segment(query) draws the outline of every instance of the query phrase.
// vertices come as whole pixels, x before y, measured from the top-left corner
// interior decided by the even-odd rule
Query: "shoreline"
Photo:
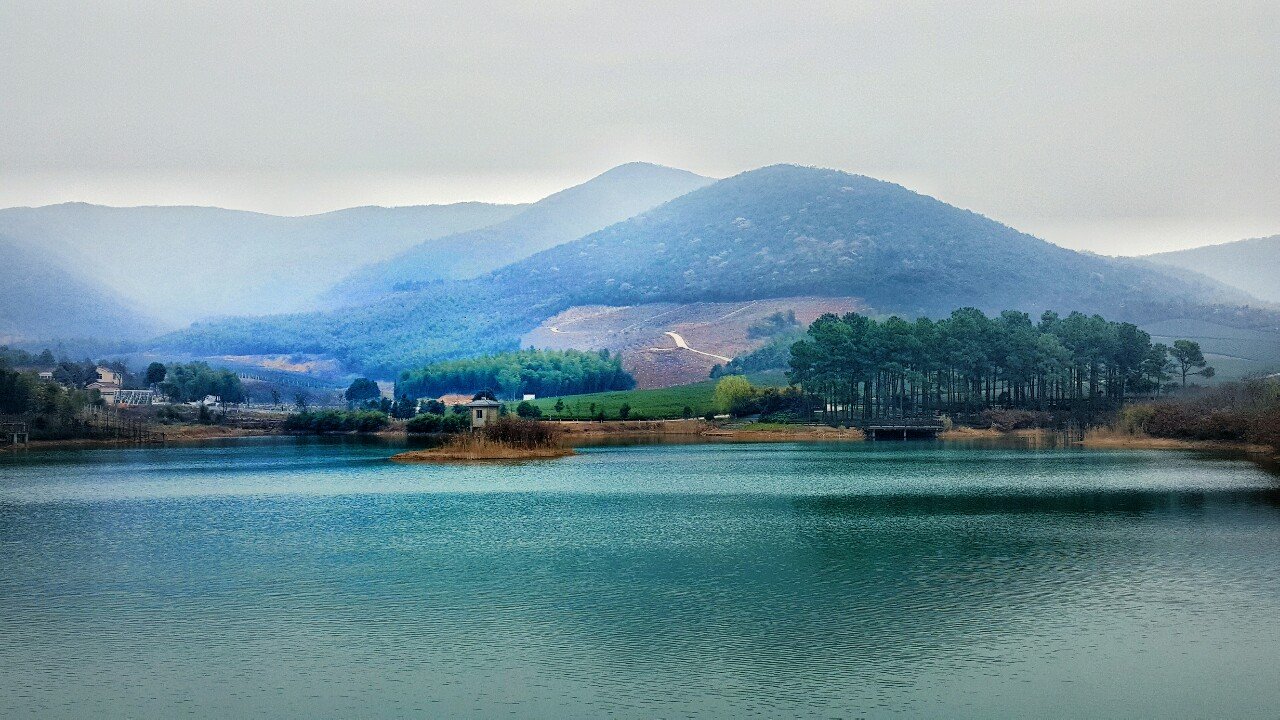
[[[685,420],[589,421],[557,421],[564,432],[563,447],[532,450],[516,449],[493,460],[546,459],[574,454],[573,447],[580,442],[588,446],[612,439],[631,440],[670,438],[694,444],[701,442],[781,443],[786,442],[863,442],[866,434],[855,428],[842,429],[822,426],[767,424],[755,429],[749,424],[736,427],[717,426],[700,419]],[[121,438],[74,438],[50,440],[32,440],[25,445],[1,445],[0,453],[24,450],[61,450],[160,447],[213,440],[251,437],[356,436],[394,440],[421,437],[393,429],[370,432],[349,431],[316,433],[281,432],[268,429],[213,425],[164,425],[163,439],[136,440]],[[1134,435],[1105,428],[1087,430],[1084,438],[1065,444],[1092,449],[1176,450],[1236,452],[1280,462],[1280,450],[1266,445]],[[944,441],[988,440],[1061,441],[1061,432],[1042,428],[1032,428],[1004,431],[993,428],[956,427],[938,433],[937,439]],[[473,453],[443,453],[441,448],[403,452],[392,458],[401,462],[484,461]],[[430,458],[417,458],[430,453]]]
[[[1086,432],[1085,438],[1079,443],[1082,447],[1100,449],[1161,449],[1242,452],[1251,455],[1268,455],[1275,459],[1280,457],[1280,450],[1264,445],[1225,441],[1196,440],[1176,438],[1165,438],[1146,435],[1137,435],[1106,429],[1094,429]]]
[[[662,437],[680,438],[695,441],[700,438],[718,441],[731,440],[747,442],[792,442],[861,441],[866,440],[865,433],[856,429],[843,429],[826,426],[767,424],[759,428],[752,428],[752,424],[736,427],[717,426],[700,419],[681,420],[593,421],[557,421],[565,431],[566,443],[572,443],[574,437],[595,440],[614,438],[621,439],[638,439]]]
[[[466,449],[452,449],[446,446],[436,448],[408,451],[396,454],[388,458],[393,462],[410,464],[425,463],[459,463],[518,462],[528,460],[543,460],[556,459],[577,455],[576,449],[569,447],[529,448],[511,447],[487,448],[482,451]]]
[[[149,438],[140,441],[126,438],[88,438],[34,439],[23,445],[0,445],[0,452],[23,450],[46,450],[101,449],[135,447],[160,447],[173,443],[178,444],[228,438],[293,435],[293,433],[282,433],[256,428],[242,428],[218,425],[171,425],[162,431],[164,438]]]
[[[1055,438],[1060,434],[1056,431],[1042,428],[1026,428],[1004,431],[992,427],[986,428],[978,428],[958,426],[938,433],[936,437],[941,440],[997,439],[1021,438],[1034,439]]]

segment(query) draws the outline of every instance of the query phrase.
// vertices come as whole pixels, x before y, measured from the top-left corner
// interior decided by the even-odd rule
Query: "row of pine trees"
[[[974,308],[960,308],[941,321],[921,318],[913,322],[896,317],[880,321],[856,313],[820,316],[810,327],[805,338],[791,346],[790,379],[821,400],[826,421],[837,421],[974,412],[995,406],[1039,410],[1097,410],[1118,407],[1128,395],[1159,393],[1173,377],[1211,374],[1196,343],[1178,340],[1172,348],[1153,342],[1149,334],[1130,323],[1111,322],[1098,315],[1044,313],[1037,322],[1024,312],[1006,311],[993,318]]]

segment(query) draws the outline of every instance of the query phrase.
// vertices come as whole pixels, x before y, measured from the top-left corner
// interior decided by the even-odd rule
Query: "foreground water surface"
[[[1280,714],[1280,492],[1277,478],[1244,461],[1182,453],[984,448],[922,443],[598,447],[566,460],[518,466],[403,466],[385,460],[397,449],[378,444],[264,439],[201,447],[0,455],[0,716],[7,717],[760,717],[936,716],[941,717],[1275,717]]]

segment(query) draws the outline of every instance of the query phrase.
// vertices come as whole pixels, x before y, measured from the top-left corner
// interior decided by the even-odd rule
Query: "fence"
[[[26,445],[29,441],[29,434],[26,422],[7,422],[0,425],[0,437],[3,437],[5,441],[15,445],[21,444]]]

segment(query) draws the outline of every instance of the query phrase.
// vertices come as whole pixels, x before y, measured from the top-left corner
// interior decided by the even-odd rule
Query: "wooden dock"
[[[869,440],[904,440],[916,438],[932,438],[945,429],[941,421],[934,417],[925,417],[921,418],[881,418],[857,424],[859,428],[863,430]]]

